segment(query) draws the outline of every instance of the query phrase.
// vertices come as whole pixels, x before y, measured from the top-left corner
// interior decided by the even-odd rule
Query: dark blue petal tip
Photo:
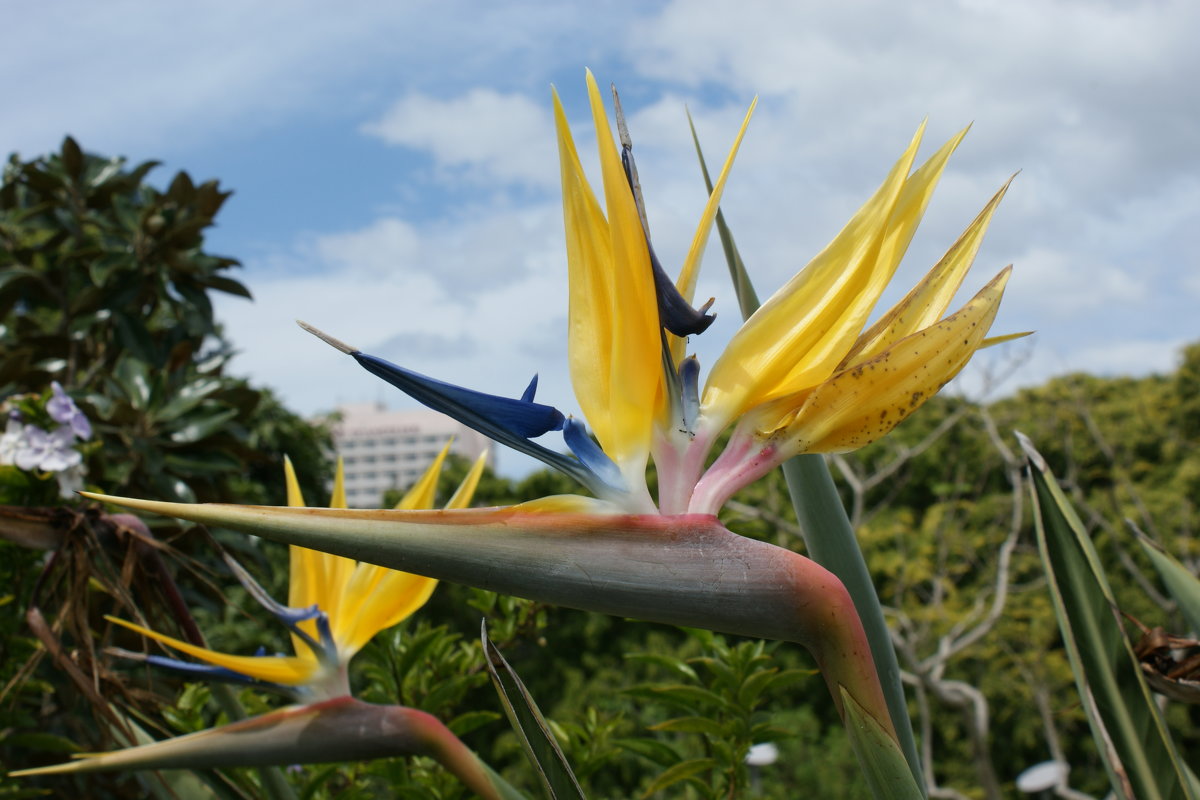
[[[703,333],[715,320],[716,314],[707,313],[714,301],[710,299],[699,309],[693,308],[683,297],[662,267],[651,247],[650,252],[661,325],[674,335],[681,337]]]
[[[563,430],[565,416],[554,407],[533,402],[537,386],[536,375],[519,399],[492,395],[464,388],[428,377],[359,351],[350,353],[364,369],[381,378],[428,407],[441,412],[494,440],[533,457],[573,478],[594,492],[601,493],[606,490],[605,484],[577,461],[530,440],[551,431]]]
[[[498,440],[514,437],[525,439],[533,438],[562,428],[564,417],[555,407],[532,402],[537,382],[535,378],[521,398],[517,399],[483,393],[434,379],[393,364],[383,359],[360,352],[351,354],[365,369],[400,389],[418,401]]]

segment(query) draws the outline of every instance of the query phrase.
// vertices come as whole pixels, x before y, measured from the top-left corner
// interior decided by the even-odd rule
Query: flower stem
[[[783,465],[783,471],[794,505],[809,556],[839,577],[852,599],[866,636],[900,746],[919,786],[925,786],[896,656],[879,599],[862,553],[824,458],[814,454],[804,454],[791,459]]]

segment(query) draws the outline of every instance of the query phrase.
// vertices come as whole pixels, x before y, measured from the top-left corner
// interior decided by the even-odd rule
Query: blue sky
[[[534,371],[542,374],[541,400],[575,410],[565,366],[565,269],[549,87],[558,86],[584,152],[593,141],[584,111],[583,68],[618,86],[630,121],[657,248],[670,270],[682,259],[704,199],[683,114],[690,107],[712,161],[723,155],[751,98],[761,99],[722,204],[762,295],[781,285],[830,239],[884,175],[922,119],[929,117],[925,154],[971,122],[889,296],[896,297],[933,263],[1009,175],[1020,170],[964,289],[972,292],[1008,262],[1016,268],[995,332],[1036,328],[1033,339],[984,354],[956,388],[978,396],[988,375],[1014,373],[993,394],[1075,369],[1118,375],[1170,370],[1180,345],[1199,338],[1200,263],[1195,242],[1200,225],[1200,57],[1192,39],[1200,26],[1200,3],[1182,2],[741,3],[736,12],[728,2],[533,3],[210,2],[185,5],[131,1],[21,4],[6,14],[6,46],[0,52],[9,110],[0,121],[0,146],[28,157],[54,149],[68,131],[90,151],[164,161],[158,181],[181,169],[235,191],[208,240],[210,250],[239,258],[256,302],[221,300],[217,310],[241,353],[235,366],[306,414],[346,402],[406,400],[291,323],[298,316],[369,352],[443,378],[499,393],[518,394]],[[695,344],[709,365],[736,325],[737,312],[716,247],[697,294],[717,296],[718,323]],[[501,468],[520,469],[521,460],[501,453]]]

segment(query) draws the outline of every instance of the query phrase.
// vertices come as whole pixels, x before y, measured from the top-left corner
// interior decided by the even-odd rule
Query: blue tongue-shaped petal
[[[569,416],[564,425],[564,440],[581,462],[613,489],[623,492],[624,481],[618,466],[589,435],[584,425]]]
[[[563,428],[565,418],[555,407],[532,402],[537,386],[536,376],[519,399],[487,394],[434,379],[393,364],[381,358],[364,353],[300,321],[301,327],[354,358],[363,368],[394,386],[428,407],[441,412],[494,440],[533,457],[573,478],[598,496],[611,496],[614,488],[582,463],[531,441],[532,437]]]
[[[553,407],[525,400],[488,394],[447,383],[411,371],[378,357],[360,352],[351,352],[352,356],[366,369],[429,407],[436,409],[499,441],[533,438],[554,430],[562,430],[564,415]],[[525,396],[533,396],[528,388]]]

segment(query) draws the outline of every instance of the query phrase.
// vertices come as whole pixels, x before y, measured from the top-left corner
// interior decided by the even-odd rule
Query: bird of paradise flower
[[[429,600],[437,580],[293,545],[289,549],[289,605],[278,604],[232,557],[225,560],[247,591],[290,630],[295,655],[235,655],[201,647],[112,616],[105,618],[205,663],[199,664],[163,656],[117,651],[123,655],[192,676],[211,680],[248,683],[292,697],[302,704],[218,728],[107,753],[85,754],[70,763],[10,773],[17,776],[123,769],[192,768],[347,760],[409,753],[434,756],[484,797],[514,796],[512,792],[432,716],[410,708],[365,704],[350,697],[348,662],[375,634],[408,618]],[[400,510],[432,507],[439,477],[450,446],[449,442],[396,506]],[[489,454],[485,451],[476,459],[444,508],[463,509],[470,505]],[[305,506],[292,463],[284,461],[289,508]],[[338,459],[330,507],[346,509],[343,466]]]
[[[855,608],[839,579],[804,556],[730,533],[714,516],[733,493],[797,453],[844,452],[885,436],[958,373],[977,350],[1018,335],[987,338],[1011,271],[1005,267],[957,311],[946,316],[1007,185],[1001,188],[935,266],[903,299],[868,327],[867,321],[902,259],[948,160],[967,131],[959,132],[914,171],[924,123],[877,190],[829,245],[742,324],[700,388],[698,361],[685,355],[686,338],[706,330],[713,315],[692,306],[699,264],[733,160],[754,110],[752,106],[716,181],[676,282],[668,279],[649,240],[629,142],[617,148],[596,82],[589,71],[587,81],[600,158],[603,207],[587,182],[561,103],[555,98],[570,289],[568,345],[572,383],[593,437],[583,423],[535,400],[536,378],[519,399],[486,394],[437,381],[366,353],[301,323],[370,371],[424,403],[571,476],[595,496],[561,495],[507,508],[449,512],[305,510],[166,503],[95,496],[127,507],[230,527],[275,539],[552,603],[644,619],[801,643],[813,653],[842,714],[860,728],[878,732],[877,747],[895,750],[897,737]],[[533,440],[559,429],[574,458]],[[646,467],[652,458],[659,474],[657,500],[647,490]],[[711,452],[724,432],[732,431],[724,450],[709,464]],[[893,796],[884,782],[873,786],[879,796]]]

